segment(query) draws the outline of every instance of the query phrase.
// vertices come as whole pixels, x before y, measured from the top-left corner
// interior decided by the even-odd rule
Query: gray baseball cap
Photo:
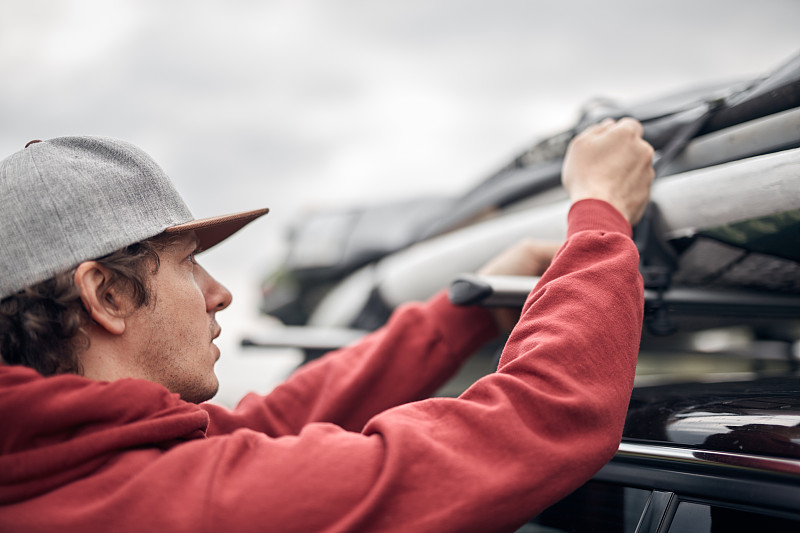
[[[127,246],[163,233],[197,232],[201,251],[210,248],[269,211],[262,209],[196,220],[192,215],[166,174],[144,151],[129,143],[115,139],[95,137],[64,137],[43,141],[32,141],[23,149],[0,162],[0,299],[76,266],[83,261],[98,258]]]

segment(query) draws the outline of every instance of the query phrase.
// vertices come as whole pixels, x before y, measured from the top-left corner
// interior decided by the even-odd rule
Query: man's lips
[[[222,328],[221,327],[216,321],[213,317],[212,320],[210,324],[211,342],[220,336]]]

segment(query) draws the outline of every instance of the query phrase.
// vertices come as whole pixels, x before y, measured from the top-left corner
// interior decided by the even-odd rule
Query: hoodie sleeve
[[[402,531],[429,532],[510,531],[583,483],[611,458],[619,442],[634,375],[643,311],[643,287],[638,271],[638,255],[627,223],[610,205],[591,200],[576,203],[570,213],[568,239],[544,277],[529,297],[520,322],[507,343],[498,371],[479,380],[459,398],[434,398],[396,407],[373,417],[358,434],[330,424],[308,424],[298,435],[276,439],[249,431],[182,447],[181,454],[212,446],[214,459],[202,468],[202,486],[212,486],[202,519],[210,531],[226,526],[226,509],[235,509],[239,520],[263,527],[266,523],[287,531]]]
[[[494,321],[486,310],[478,307],[466,308],[452,305],[444,291],[424,303],[405,304],[396,310],[386,325],[353,345],[333,352],[300,368],[285,382],[265,396],[249,394],[233,411],[211,404],[202,405],[210,414],[209,436],[223,434],[244,427],[272,436],[295,435],[307,424],[315,422],[330,422],[352,431],[360,431],[370,418],[392,407],[428,397],[443,385],[475,351],[498,334]]]

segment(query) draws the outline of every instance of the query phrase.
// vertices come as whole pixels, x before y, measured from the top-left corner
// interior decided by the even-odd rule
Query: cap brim
[[[199,250],[204,251],[219,243],[239,230],[249,223],[267,213],[270,209],[265,208],[256,210],[226,215],[195,220],[165,229],[165,233],[172,234],[182,233],[190,231],[195,231],[199,241]]]

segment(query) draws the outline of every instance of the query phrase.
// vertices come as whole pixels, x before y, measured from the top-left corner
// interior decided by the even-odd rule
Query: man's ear
[[[98,262],[94,261],[86,261],[77,266],[74,276],[74,282],[80,291],[80,296],[84,306],[95,323],[114,335],[120,335],[125,332],[126,324],[125,319],[128,315],[128,300],[125,294],[120,292],[118,286],[110,284],[112,277],[110,271]]]

